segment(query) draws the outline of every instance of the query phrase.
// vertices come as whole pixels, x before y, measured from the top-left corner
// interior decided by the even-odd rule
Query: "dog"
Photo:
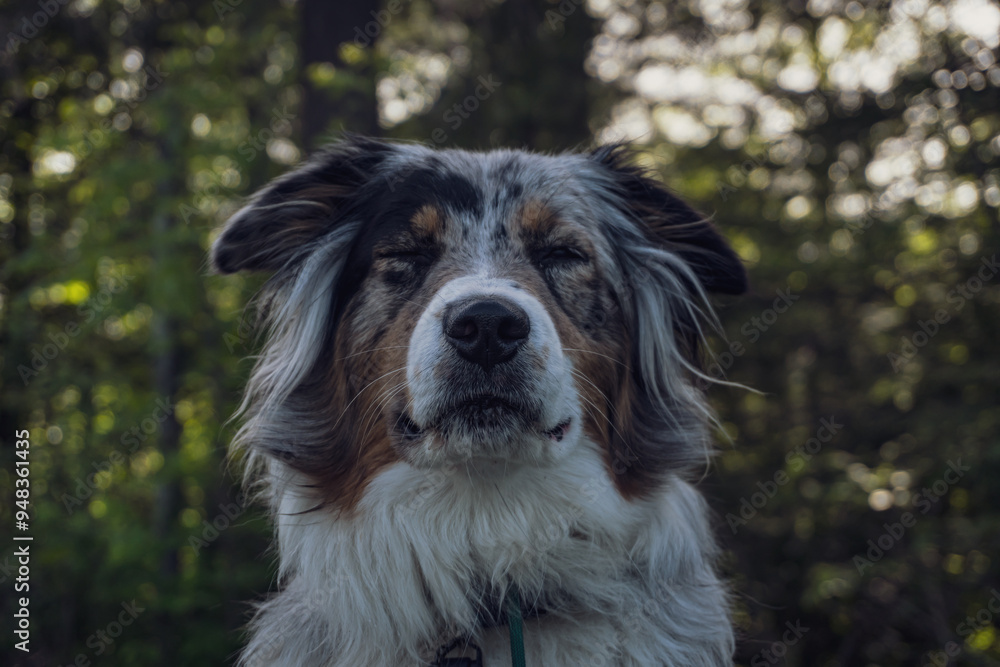
[[[629,161],[628,147],[618,145],[550,156],[509,149],[470,153],[347,135],[260,191],[222,227],[210,251],[216,272],[258,271],[273,274],[258,296],[264,342],[243,398],[233,450],[270,509],[275,526],[281,590],[258,606],[240,664],[323,667],[512,664],[511,623],[522,623],[526,666],[731,666],[734,645],[729,592],[716,570],[717,550],[706,502],[694,486],[710,455],[712,414],[703,394],[705,375],[699,364],[705,330],[717,325],[709,294],[741,294],[748,284],[740,259],[710,222]],[[468,649],[463,662],[447,650]]]

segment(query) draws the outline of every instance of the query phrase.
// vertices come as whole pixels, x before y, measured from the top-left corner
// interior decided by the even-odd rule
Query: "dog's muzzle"
[[[407,367],[408,399],[397,407],[399,417],[393,424],[401,446],[412,462],[427,465],[474,459],[546,461],[558,444],[566,442],[580,409],[568,359],[563,356],[554,322],[539,299],[510,280],[468,276],[457,278],[442,287],[428,305],[414,329],[409,346]]]

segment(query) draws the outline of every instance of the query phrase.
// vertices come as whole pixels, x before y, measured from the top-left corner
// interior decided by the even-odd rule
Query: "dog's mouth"
[[[426,425],[418,424],[408,412],[401,412],[395,422],[394,430],[404,441],[413,442],[431,433],[445,436],[460,434],[474,434],[487,439],[492,436],[509,435],[515,432],[527,433],[534,432],[553,442],[561,442],[569,430],[572,419],[567,418],[551,427],[541,427],[538,422],[541,417],[541,406],[535,406],[505,397],[484,394],[466,398],[452,403],[438,412],[437,416]]]
[[[529,422],[534,420],[534,411],[525,406],[494,395],[480,395],[463,400],[444,410],[437,421],[439,427],[447,428],[452,425],[460,425],[477,430],[488,430],[507,425],[513,422]]]
[[[543,432],[548,439],[554,442],[561,442],[569,430],[571,423],[571,419],[567,419],[553,428]]]
[[[490,432],[517,428],[524,430],[537,420],[539,410],[533,406],[513,398],[489,394],[479,394],[452,401],[438,411],[435,417],[426,424],[420,426],[410,415],[405,414],[401,417],[402,435],[414,438],[431,431],[446,435],[456,431],[480,433],[484,435]]]
[[[401,413],[395,422],[394,429],[405,441],[413,441],[419,439],[423,434],[424,430],[417,425],[410,416],[405,413]]]

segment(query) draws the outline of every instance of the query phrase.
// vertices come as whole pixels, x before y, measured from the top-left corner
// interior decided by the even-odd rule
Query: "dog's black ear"
[[[728,243],[709,221],[637,167],[627,162],[627,148],[618,144],[598,148],[591,153],[591,157],[612,172],[620,194],[631,215],[640,221],[648,238],[654,243],[670,249],[684,259],[707,291],[728,294],[741,294],[747,291],[748,285],[747,275],[742,263]]]
[[[353,136],[324,148],[296,170],[278,178],[252,196],[249,202],[228,221],[212,247],[211,262],[217,272],[232,273],[243,270],[258,271],[274,271],[294,263],[304,255],[310,244],[331,231],[350,208],[360,188],[372,179],[382,161],[394,150],[391,144],[372,139]]]

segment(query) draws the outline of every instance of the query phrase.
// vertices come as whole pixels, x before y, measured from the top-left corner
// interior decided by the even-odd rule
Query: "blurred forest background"
[[[255,346],[241,315],[255,280],[207,275],[205,256],[214,229],[247,195],[342,129],[457,147],[521,146],[549,152],[623,138],[635,142],[637,159],[716,220],[750,268],[752,294],[719,304],[728,341],[716,340],[717,371],[764,393],[715,386],[709,391],[731,439],[702,485],[714,507],[736,596],[741,665],[1000,665],[1000,344],[997,210],[1000,205],[1000,9],[995,1],[562,0],[327,2],[320,0],[19,0],[0,3],[0,383],[0,536],[3,630],[0,661],[8,665],[217,665],[231,662],[249,606],[274,584],[267,525],[257,507],[245,507],[223,459],[233,411]],[[30,428],[32,520],[31,656],[13,650],[14,432]],[[809,629],[788,643],[781,635],[795,625]]]

